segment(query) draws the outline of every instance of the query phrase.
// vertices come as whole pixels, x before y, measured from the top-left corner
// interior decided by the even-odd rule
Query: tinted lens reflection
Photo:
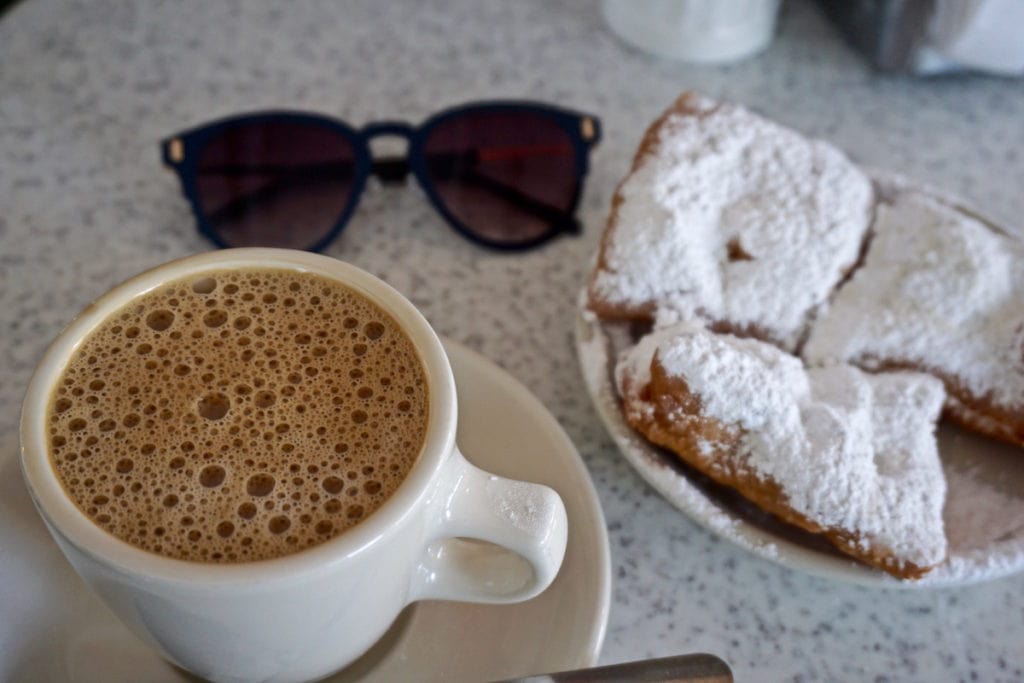
[[[329,234],[350,201],[354,178],[354,149],[348,139],[336,130],[311,122],[270,121],[245,123],[226,129],[207,143],[200,153],[197,164],[198,203],[213,231],[229,246],[261,246],[305,249],[313,246]]]
[[[444,205],[467,229],[489,241],[510,245],[529,242],[557,229],[558,224],[568,221],[578,189],[580,173],[571,136],[556,121],[540,113],[525,111],[478,111],[451,117],[433,128],[423,146],[429,179]]]

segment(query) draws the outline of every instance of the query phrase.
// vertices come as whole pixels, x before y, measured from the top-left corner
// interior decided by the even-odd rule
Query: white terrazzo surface
[[[623,46],[604,29],[597,2],[223,2],[154,3],[24,1],[0,19],[0,444],[12,441],[25,382],[46,343],[89,300],[123,278],[159,262],[210,248],[197,234],[175,178],[160,168],[156,141],[170,132],[241,110],[282,107],[322,110],[356,123],[387,117],[419,121],[435,110],[463,101],[496,97],[536,97],[601,115],[606,139],[596,153],[581,211],[586,233],[522,255],[502,255],[480,250],[448,228],[414,187],[371,188],[344,234],[326,252],[378,274],[412,299],[440,332],[479,350],[518,377],[552,410],[578,446],[597,486],[609,526],[613,565],[613,603],[603,662],[698,651],[714,652],[730,662],[739,680],[1021,680],[1024,676],[1024,575],[955,591],[879,591],[818,579],[759,560],[698,528],[648,488],[617,453],[592,411],[572,349],[574,299],[600,235],[608,202],[645,126],[685,87],[746,103],[806,133],[831,138],[863,164],[893,169],[964,196],[997,218],[1024,228],[1024,81],[979,77],[920,80],[876,76],[841,40],[810,2],[793,0],[785,4],[777,40],[758,58],[728,67],[698,67],[657,61]]]

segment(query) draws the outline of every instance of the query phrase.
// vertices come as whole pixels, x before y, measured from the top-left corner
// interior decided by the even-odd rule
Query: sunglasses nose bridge
[[[403,157],[388,157],[384,158],[373,159],[371,171],[382,183],[402,183],[410,171],[407,159]],[[368,124],[362,129],[361,133],[367,143],[374,138],[387,136],[398,137],[411,141],[414,134],[414,128],[408,123],[397,121],[385,121]]]
[[[385,136],[392,136],[403,137],[407,139],[411,139],[414,133],[414,129],[412,125],[408,123],[400,121],[382,121],[368,124],[362,128],[361,133],[368,140],[376,137]]]

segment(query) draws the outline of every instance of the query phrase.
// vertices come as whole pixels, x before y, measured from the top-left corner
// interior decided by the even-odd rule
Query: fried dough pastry
[[[804,336],[808,320],[858,259],[873,209],[873,190],[868,178],[837,149],[824,141],[810,139],[739,106],[685,93],[645,132],[631,169],[614,194],[611,213],[588,289],[588,307],[605,320],[657,320],[660,325],[682,320],[701,320],[714,328],[770,341],[792,351]]]
[[[836,295],[827,313],[814,326],[802,355],[811,364],[849,362],[870,370],[909,369],[930,373],[943,380],[947,390],[946,415],[967,428],[1019,445],[1024,445],[1024,243],[999,232],[964,211],[917,192],[899,192],[890,203],[879,204],[871,242],[864,263]]]
[[[806,371],[799,359],[760,341],[711,332],[699,326],[683,324],[653,332],[620,359],[615,373],[627,421],[648,439],[787,522],[813,533],[823,534],[840,551],[899,578],[919,578],[946,557],[942,513],[946,489],[933,431],[944,398],[941,382],[925,374],[906,372],[867,374],[847,364]]]

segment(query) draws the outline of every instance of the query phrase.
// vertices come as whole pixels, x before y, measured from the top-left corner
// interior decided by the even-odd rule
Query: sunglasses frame
[[[579,223],[573,218],[582,193],[583,181],[589,170],[589,152],[601,139],[601,122],[595,116],[542,103],[522,100],[499,100],[466,104],[446,109],[433,115],[418,126],[402,121],[370,122],[358,130],[338,119],[312,112],[281,110],[248,113],[221,119],[181,132],[161,141],[162,162],[177,173],[182,189],[191,207],[200,233],[222,249],[231,247],[219,235],[202,210],[198,190],[198,161],[205,146],[223,132],[238,126],[274,122],[302,123],[326,128],[346,138],[352,147],[355,167],[349,198],[339,217],[325,236],[304,250],[319,252],[338,237],[355,211],[369,178],[376,173],[385,182],[395,179],[376,168],[369,144],[374,138],[388,136],[404,138],[408,143],[408,151],[404,160],[408,167],[399,174],[403,179],[407,171],[413,175],[437,212],[461,235],[479,245],[502,251],[522,251],[539,245],[561,234],[582,232]],[[423,147],[436,126],[456,117],[481,112],[526,112],[544,116],[563,129],[572,145],[577,171],[576,186],[563,224],[554,223],[547,232],[527,241],[511,243],[488,239],[470,229],[447,208],[430,180]],[[377,160],[390,163],[396,159]]]

